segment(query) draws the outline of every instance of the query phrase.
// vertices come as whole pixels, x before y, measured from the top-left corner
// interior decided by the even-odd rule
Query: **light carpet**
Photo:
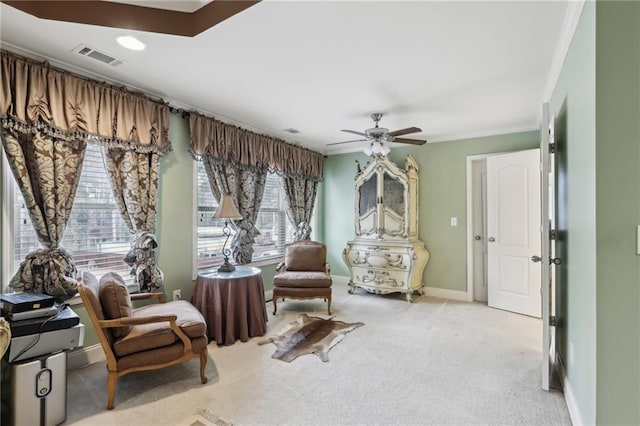
[[[118,380],[115,410],[106,411],[106,373],[103,362],[69,372],[68,424],[87,425],[181,425],[205,411],[222,422],[237,425],[486,425],[571,425],[562,393],[541,391],[541,320],[490,308],[478,303],[453,302],[421,296],[411,305],[400,295],[371,295],[359,289],[355,295],[348,295],[346,285],[334,284],[333,317],[338,321],[367,323],[331,352],[331,363],[322,363],[314,356],[301,356],[293,363],[273,362],[271,345],[258,345],[259,338],[225,347],[209,344],[208,383],[203,385],[198,381],[198,360],[150,373],[135,373]],[[267,336],[279,331],[303,313],[328,318],[323,301],[286,301],[276,316],[269,315]]]

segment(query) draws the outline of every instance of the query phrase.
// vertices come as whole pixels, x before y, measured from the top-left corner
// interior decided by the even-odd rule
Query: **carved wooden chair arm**
[[[162,322],[166,322],[168,321],[173,332],[179,337],[183,344],[183,352],[192,351],[191,339],[186,334],[176,323],[177,317],[176,315],[151,315],[153,316],[135,317],[123,317],[118,319],[108,320],[100,320],[99,323],[102,328],[109,328],[133,325],[138,325]]]
[[[134,293],[129,295],[132,301],[145,300],[152,299],[156,299],[158,303],[164,303],[164,294],[162,293]]]
[[[275,270],[277,271],[275,272],[283,272],[284,270],[285,263],[283,262],[279,262],[281,263],[278,263]]]
[[[147,324],[161,322],[174,322],[178,319],[176,315],[151,315],[153,316],[135,317],[122,317],[117,319],[107,320],[100,320],[99,323],[102,328],[108,328],[128,326]]]

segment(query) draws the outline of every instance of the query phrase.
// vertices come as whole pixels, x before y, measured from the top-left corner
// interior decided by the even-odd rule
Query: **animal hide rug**
[[[306,314],[302,314],[284,330],[277,335],[260,342],[258,344],[274,343],[278,348],[272,357],[283,361],[290,362],[301,355],[313,353],[320,357],[324,362],[328,362],[328,353],[330,349],[346,337],[346,333],[365,324],[360,322],[354,323],[348,323],[315,317],[311,317]]]

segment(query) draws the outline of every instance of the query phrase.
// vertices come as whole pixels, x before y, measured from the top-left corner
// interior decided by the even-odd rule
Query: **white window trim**
[[[2,180],[1,184],[3,209],[2,214],[2,260],[2,274],[0,278],[2,281],[1,291],[5,292],[10,280],[12,277],[9,272],[12,268],[13,262],[14,249],[12,241],[14,240],[14,231],[12,225],[14,217],[13,207],[14,197],[14,192],[12,182],[13,177],[4,149],[0,149],[1,153],[0,155],[3,166]]]

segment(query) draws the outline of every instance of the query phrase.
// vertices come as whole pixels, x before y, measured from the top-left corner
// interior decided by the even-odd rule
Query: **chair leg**
[[[328,304],[327,310],[328,308],[328,315],[331,315],[331,296],[330,296],[326,299]]]
[[[205,348],[200,354],[200,372],[201,382],[202,384],[206,384],[208,380],[208,379],[205,374],[205,369],[207,362],[207,352]]]
[[[114,407],[115,394],[116,388],[116,384],[118,377],[116,372],[108,371],[108,400],[107,409],[111,411]]]
[[[273,297],[273,302],[274,308],[273,315],[276,315],[277,309],[277,297]]]

